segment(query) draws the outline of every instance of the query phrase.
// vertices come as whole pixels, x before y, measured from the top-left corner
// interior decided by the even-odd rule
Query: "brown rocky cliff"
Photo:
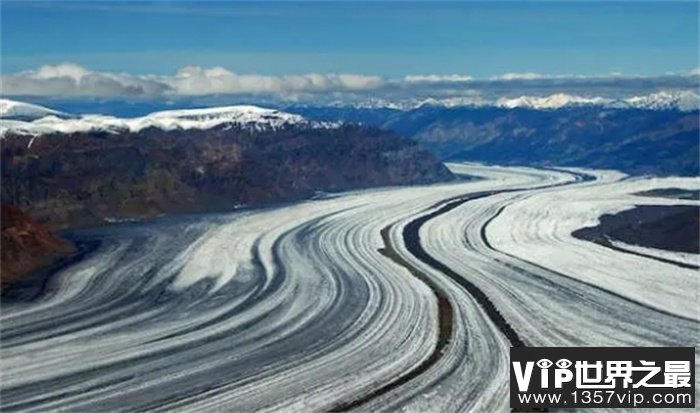
[[[311,196],[317,191],[336,191],[389,185],[426,184],[450,180],[454,177],[433,155],[413,141],[382,130],[348,125],[337,128],[314,128],[294,127],[275,130],[253,131],[232,127],[223,127],[206,130],[168,131],[150,129],[133,134],[88,133],[44,135],[36,138],[10,135],[2,139],[2,197],[4,202],[14,204],[52,229],[102,224],[112,219],[153,217],[164,214],[211,211],[230,211],[240,204],[256,204],[295,200]]]
[[[42,225],[24,213],[18,208],[7,205],[0,205],[1,212],[0,223],[2,237],[0,247],[0,280],[4,283],[12,282],[43,266],[48,265],[56,258],[74,252],[71,244],[51,232]]]

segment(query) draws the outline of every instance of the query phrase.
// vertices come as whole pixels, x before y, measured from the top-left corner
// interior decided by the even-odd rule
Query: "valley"
[[[693,192],[700,186],[696,178],[633,178],[612,171],[491,167],[472,164],[449,164],[452,173],[482,178],[423,186],[369,189],[281,206],[219,214],[185,215],[71,231],[71,239],[97,243],[97,249],[53,275],[39,298],[3,303],[1,356],[5,363],[2,411],[62,409],[73,410],[162,410],[199,411],[206,409],[279,410],[420,410],[425,411],[506,410],[509,346],[681,346],[695,343],[699,326],[696,270],[572,237],[573,230],[595,226],[599,217],[643,205],[696,205],[698,200],[635,195],[640,192],[671,187]],[[699,264],[698,255],[651,249],[655,254]]]

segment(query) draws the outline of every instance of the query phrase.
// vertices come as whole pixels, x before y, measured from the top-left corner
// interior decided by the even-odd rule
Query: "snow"
[[[208,129],[227,124],[240,126],[250,130],[278,129],[291,125],[304,125],[312,127],[336,127],[341,123],[335,122],[311,122],[299,115],[282,112],[277,110],[248,105],[237,105],[221,107],[164,111],[152,113],[143,117],[129,118],[121,118],[110,116],[89,114],[67,119],[59,117],[60,113],[46,108],[45,116],[29,121],[4,119],[0,121],[0,138],[10,132],[17,134],[35,136],[53,133],[102,132],[114,133],[127,132],[137,132],[151,127],[166,130]],[[20,102],[7,101],[7,107],[34,107]]]
[[[600,97],[593,97],[591,98],[560,93],[544,97],[526,96],[511,99],[505,98],[497,99],[496,106],[507,108],[525,107],[537,109],[558,109],[566,106],[585,105],[605,105],[613,102],[612,100]]]
[[[633,208],[637,205],[698,205],[698,201],[639,197],[636,193],[653,189],[675,187],[691,190],[700,188],[700,179],[682,177],[625,179],[625,175],[614,171],[585,171],[596,176],[596,181],[532,192],[510,204],[488,225],[486,236],[494,249],[589,284],[598,286],[652,308],[656,308],[683,317],[694,319],[699,317],[697,304],[699,295],[697,271],[618,251],[574,237],[572,233],[579,229],[598,225],[600,216],[616,213]],[[687,256],[673,259],[678,262],[688,260]]]
[[[659,110],[663,110],[676,108],[685,111],[689,111],[698,109],[699,105],[700,96],[692,91],[662,91],[645,96],[639,96],[628,98],[623,101],[631,107],[639,108],[643,108]]]
[[[291,114],[272,109],[262,108],[257,106],[247,105],[232,106],[208,108],[179,110],[174,110],[155,112],[147,116],[148,119],[166,120],[195,121],[215,121],[224,120],[239,123],[243,123],[256,122],[254,123],[269,122],[270,124],[279,123],[297,123],[304,122],[304,118],[299,115]]]
[[[337,127],[340,122],[311,122],[298,115],[251,105],[240,105],[208,108],[161,111],[137,118],[121,118],[103,115],[90,115],[74,116],[41,106],[0,98],[0,138],[10,132],[18,134],[35,136],[53,133],[98,132],[118,133],[123,132],[136,132],[152,127],[164,130],[208,129],[227,124],[237,125],[252,130],[278,129],[290,125],[302,124],[313,127]],[[458,107],[499,107],[508,109],[527,108],[538,110],[553,110],[570,107],[593,106],[608,108],[635,108],[653,110],[671,110],[691,111],[700,108],[700,95],[693,91],[683,90],[667,90],[645,95],[616,99],[604,97],[591,97],[559,93],[546,96],[522,96],[510,98],[504,97],[489,101],[478,96],[461,97],[412,99],[402,102],[393,102],[376,98],[354,106],[366,108],[389,108],[409,110],[423,106]]]
[[[527,95],[489,99],[479,94],[473,95],[445,97],[441,98],[431,97],[413,98],[393,100],[372,98],[350,104],[343,102],[332,102],[328,106],[339,107],[351,106],[357,108],[383,108],[409,111],[425,106],[431,106],[448,108],[463,107],[485,108],[492,107],[509,109],[524,108],[539,110],[554,110],[562,108],[585,106],[607,108],[631,108],[653,110],[668,110],[675,109],[683,111],[691,111],[700,109],[700,95],[693,91],[685,90],[663,90],[647,95],[618,98],[599,96],[585,96],[560,93],[545,96],[533,95]]]
[[[0,118],[5,119],[10,118],[30,120],[38,119],[49,115],[58,116],[68,116],[61,112],[41,106],[5,99],[0,99]]]
[[[415,369],[434,351],[438,335],[437,305],[433,291],[404,267],[380,253],[388,241],[394,253],[441,289],[453,308],[451,338],[437,362],[417,377],[359,407],[363,411],[507,411],[509,342],[468,291],[409,252],[403,236],[405,226],[453,199],[491,191],[500,192],[471,200],[424,223],[419,240],[426,253],[482,290],[509,324],[529,346],[688,346],[697,343],[698,272],[570,237],[571,230],[595,223],[602,214],[638,203],[698,203],[636,196],[636,191],[671,187],[698,188],[698,178],[629,178],[611,171],[586,171],[597,179],[582,182],[569,172],[450,163],[451,170],[484,179],[418,187],[383,188],[339,194],[333,198],[234,212],[87,229],[81,235],[103,240],[96,251],[52,277],[51,293],[29,303],[4,303],[0,318],[5,334],[0,349],[3,362],[3,410],[20,410],[30,402],[33,410],[88,411],[130,410],[225,411],[327,411],[342,402],[358,399]],[[691,319],[679,317],[683,309],[695,309]],[[74,383],[60,378],[87,377]],[[195,393],[203,397],[181,398]]]
[[[600,97],[587,97],[560,93],[542,97],[534,96],[523,96],[511,99],[501,98],[496,101],[496,106],[507,108],[525,107],[535,109],[555,109],[574,106],[598,106],[612,108],[632,108],[656,110],[662,110],[677,109],[683,111],[691,111],[700,108],[700,96],[692,91],[662,91],[643,96],[636,96],[620,99],[615,99]]]

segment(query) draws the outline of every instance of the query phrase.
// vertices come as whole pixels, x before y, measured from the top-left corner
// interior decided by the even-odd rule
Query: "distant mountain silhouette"
[[[461,160],[513,165],[552,165],[618,169],[633,174],[679,175],[695,176],[699,174],[698,136],[700,132],[699,111],[628,109],[610,109],[596,106],[542,110],[520,108],[510,109],[487,107],[482,108],[426,106],[413,110],[405,111],[382,108],[377,109],[367,108],[292,107],[288,110],[313,119],[354,121],[389,129],[416,140],[430,149],[442,160]]]

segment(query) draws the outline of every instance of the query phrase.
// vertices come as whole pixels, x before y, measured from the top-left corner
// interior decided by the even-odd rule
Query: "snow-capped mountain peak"
[[[512,109],[513,108],[524,107],[536,109],[556,109],[569,106],[594,105],[605,106],[614,100],[600,97],[592,97],[592,98],[560,93],[542,97],[534,96],[522,96],[515,98],[501,98],[496,101],[496,106]]]
[[[225,118],[237,120],[259,122],[263,120],[277,119],[282,121],[295,122],[300,122],[304,120],[301,116],[282,112],[278,110],[259,107],[251,105],[235,105],[220,107],[191,109],[169,110],[156,112],[149,114],[148,117],[155,118],[175,118],[191,120],[197,120],[219,118]]]
[[[460,107],[483,108],[498,108],[509,109],[524,108],[538,110],[554,110],[575,107],[595,107],[621,109],[670,110],[691,111],[700,109],[700,95],[692,90],[663,90],[646,95],[622,97],[596,96],[586,96],[563,93],[557,93],[549,95],[535,95],[505,96],[497,98],[489,98],[479,95],[456,96],[435,98],[436,97],[418,98],[414,97],[395,100],[377,99],[347,103],[340,102],[331,104],[332,107],[342,107],[346,106],[365,109],[377,109],[382,108],[402,110],[412,110],[424,107],[433,107],[456,108]]]
[[[7,99],[0,99],[0,118],[3,119],[26,120],[35,120],[47,116],[66,117],[70,117],[69,115],[58,111],[41,106]]]
[[[45,116],[26,121],[8,117],[0,121],[0,135],[5,135],[9,132],[20,134],[40,135],[54,133],[99,132],[117,133],[122,132],[137,132],[149,128],[156,128],[164,130],[210,129],[222,125],[230,124],[251,130],[279,129],[286,126],[299,124],[314,127],[335,127],[338,123],[324,123],[307,121],[302,116],[250,105],[239,105],[222,107],[159,111],[142,117],[130,118],[120,118],[102,115],[85,115],[66,119],[62,113],[45,108],[45,112],[33,111],[37,116],[42,112]],[[30,108],[36,106],[13,101],[15,107],[21,107],[20,104]]]
[[[677,91],[662,91],[644,96],[637,96],[628,98],[623,101],[631,107],[659,110],[676,109],[687,111],[698,109],[699,106],[700,96],[692,91],[684,90]]]

